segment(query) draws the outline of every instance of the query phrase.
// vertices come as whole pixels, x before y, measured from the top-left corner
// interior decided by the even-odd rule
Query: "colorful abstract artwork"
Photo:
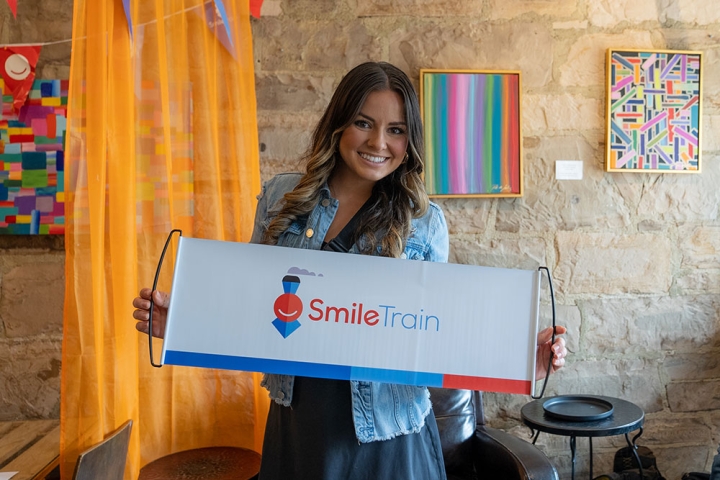
[[[66,126],[66,114],[68,81],[62,80],[35,80],[27,99],[16,114],[13,109],[13,95],[0,77],[0,88],[3,92],[2,115],[0,122],[0,234],[34,235],[39,234],[64,234],[65,217],[64,204],[64,149]]]
[[[676,51],[630,51],[609,49],[607,56],[607,106],[606,171],[700,172],[701,92],[701,72],[702,54],[698,52]]]
[[[425,182],[428,195],[435,197],[468,196],[515,197],[522,195],[522,172],[520,94],[520,72],[508,71],[421,70],[420,81],[422,115],[425,131]]]

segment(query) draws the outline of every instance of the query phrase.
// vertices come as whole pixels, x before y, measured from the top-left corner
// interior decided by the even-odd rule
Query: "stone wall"
[[[30,418],[60,418],[60,377],[64,283],[64,238],[60,236],[0,236],[0,421]],[[0,4],[0,45],[22,43],[59,42],[43,46],[36,70],[36,78],[55,79],[68,79],[71,45],[69,41],[72,35],[72,0],[20,0],[15,20],[6,3]]]
[[[679,479],[683,471],[708,469],[720,439],[720,226],[718,217],[720,169],[720,10],[712,0],[265,0],[262,19],[253,20],[262,171],[265,180],[277,172],[295,169],[314,125],[343,73],[363,60],[386,60],[399,66],[417,83],[420,68],[494,69],[521,70],[525,193],[520,199],[440,199],[451,230],[451,262],[530,269],[546,264],[553,273],[559,323],[570,327],[568,367],[550,379],[547,395],[574,393],[603,394],[634,401],[646,411],[646,425],[640,442],[657,453],[660,471],[669,479]],[[703,172],[699,175],[604,173],[605,52],[607,48],[703,50],[704,54]],[[529,397],[487,394],[486,405],[492,423],[527,439],[530,431],[520,423],[520,410]],[[562,478],[569,478],[570,456],[567,438],[542,434],[537,443],[558,463]],[[613,454],[626,440],[619,437],[594,440],[594,474],[611,471]],[[555,181],[555,160],[583,160],[583,181]],[[578,475],[586,479],[589,465],[587,439],[578,439]],[[543,323],[550,324],[550,307],[544,306]]]
[[[265,179],[280,171],[294,170],[311,131],[344,71],[365,60],[385,60],[396,64],[417,81],[420,68],[513,69],[522,70],[525,195],[519,199],[442,199],[451,232],[451,262],[530,269],[546,264],[554,274],[558,322],[569,327],[568,344],[572,353],[564,370],[551,378],[546,394],[589,393],[618,396],[639,404],[647,414],[644,432],[639,441],[657,453],[660,470],[669,479],[679,479],[682,471],[707,469],[720,438],[720,226],[719,214],[720,138],[720,12],[712,0],[265,0],[262,19],[253,20],[262,174]],[[607,47],[701,50],[704,54],[703,173],[698,175],[604,173],[604,60]],[[0,419],[58,417],[64,255],[62,238],[0,237]],[[14,21],[2,1],[0,44],[70,39],[72,0],[21,0]],[[488,394],[485,402],[492,424],[527,439],[530,431],[519,422],[520,409],[529,397]],[[45,46],[38,67],[39,78],[68,78],[69,43]],[[560,467],[562,478],[569,478],[569,448],[566,438],[541,434],[538,443]],[[625,441],[617,437],[595,440],[595,474],[612,470],[612,455]],[[554,160],[583,160],[583,181],[555,181]],[[587,440],[578,440],[578,476],[588,474]],[[549,323],[549,306],[544,304],[543,323]]]

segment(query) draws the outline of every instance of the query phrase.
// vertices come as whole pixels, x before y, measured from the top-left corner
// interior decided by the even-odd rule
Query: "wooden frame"
[[[606,114],[606,172],[621,172],[699,173],[701,169],[702,97],[702,53],[697,51],[607,49]]]
[[[425,130],[425,184],[430,197],[521,197],[523,192],[522,139],[520,105],[521,75],[518,71],[460,70],[422,69],[420,73],[420,93],[421,113]]]

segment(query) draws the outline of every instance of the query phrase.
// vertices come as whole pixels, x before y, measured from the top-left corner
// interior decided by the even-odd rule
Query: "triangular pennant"
[[[32,87],[35,76],[35,69],[41,48],[41,45],[33,46],[7,46],[0,49],[0,75],[3,78],[6,92],[12,93],[13,98],[13,108],[18,111],[25,101]]]
[[[130,8],[130,0],[122,0],[125,14],[128,25],[131,41],[133,37],[133,28],[131,15]]]
[[[13,14],[14,18],[18,17],[17,16],[17,0],[7,0],[7,2]]]
[[[263,2],[263,0],[250,0],[250,12],[252,16],[256,18],[260,18],[261,14],[261,9]]]
[[[226,9],[222,0],[214,0],[214,2],[209,2],[205,4],[205,18],[210,29],[214,31],[218,39],[232,55],[236,58],[235,50],[232,40],[232,35]]]

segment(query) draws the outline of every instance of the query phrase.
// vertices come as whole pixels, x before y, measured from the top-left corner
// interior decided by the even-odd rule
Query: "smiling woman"
[[[305,159],[306,174],[279,174],[265,184],[259,198],[251,242],[318,251],[338,237],[345,237],[345,227],[350,224],[351,240],[346,253],[446,262],[448,255],[448,230],[442,210],[428,199],[421,177],[423,170],[423,136],[418,99],[407,75],[390,64],[369,62],[355,67],[342,79],[316,129]],[[446,476],[438,430],[426,387],[351,380],[338,380],[267,374],[262,381],[272,399],[263,446],[260,480],[283,478],[322,480],[342,478],[347,480],[412,478],[418,480],[443,480]],[[331,325],[354,330],[359,325],[438,332],[441,320],[420,310],[419,314],[400,312],[400,307],[357,302],[336,306],[317,298],[309,302],[310,318],[316,326]],[[294,294],[300,282],[286,276],[283,280],[284,292],[274,304],[278,322],[295,319],[303,304]],[[150,289],[143,289],[134,303],[138,329],[147,333]],[[164,325],[169,301],[167,295],[157,292],[153,325]],[[550,351],[549,341],[542,350]]]

